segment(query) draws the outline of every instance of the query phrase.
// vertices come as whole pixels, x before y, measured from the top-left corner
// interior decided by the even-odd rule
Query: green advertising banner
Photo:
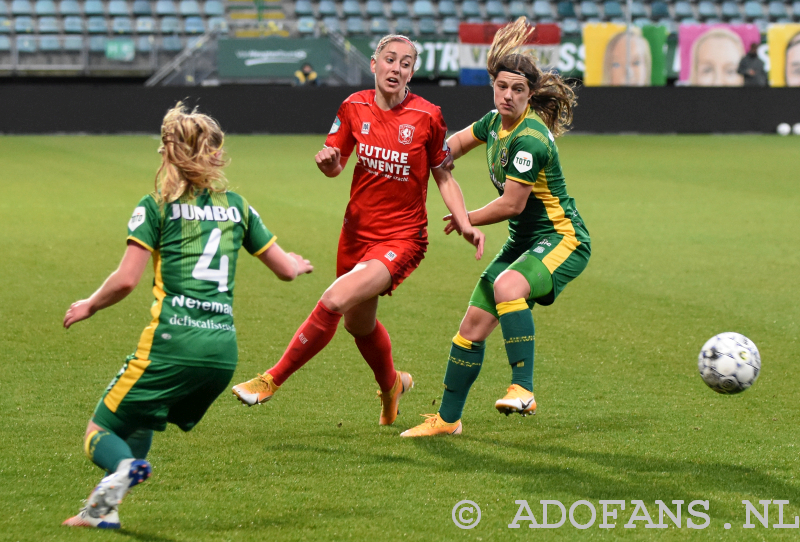
[[[107,59],[125,62],[132,62],[135,56],[135,42],[131,39],[110,39],[106,41],[105,55]]]
[[[327,39],[252,38],[240,38],[238,39],[220,39],[218,43],[218,73],[221,78],[290,78],[306,63],[310,63],[322,79],[330,72],[330,45]]]

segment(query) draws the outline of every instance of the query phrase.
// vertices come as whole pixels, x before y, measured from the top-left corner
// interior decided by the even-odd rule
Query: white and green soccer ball
[[[761,367],[760,354],[755,344],[746,337],[738,333],[732,332],[725,332],[717,335],[708,340],[703,346],[698,357],[698,367],[701,377],[708,386],[715,391],[722,394],[737,394],[749,388],[758,377]]]

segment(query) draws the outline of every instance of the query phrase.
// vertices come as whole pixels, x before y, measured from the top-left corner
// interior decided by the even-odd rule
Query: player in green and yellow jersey
[[[496,109],[448,139],[454,160],[485,143],[490,178],[501,196],[485,206],[469,213],[471,225],[476,226],[508,221],[509,239],[481,276],[470,300],[469,307],[452,344],[444,382],[445,389],[438,414],[430,416],[420,425],[404,432],[402,436],[411,437],[461,433],[463,408],[470,388],[480,372],[484,356],[485,341],[499,322],[512,372],[511,386],[495,406],[502,413],[535,414],[536,406],[533,391],[534,325],[531,309],[534,304],[550,305],[568,283],[579,275],[589,262],[590,236],[567,190],[554,138],[564,133],[571,119],[575,100],[573,90],[555,74],[541,71],[531,56],[518,52],[533,30],[523,17],[497,31],[488,55],[488,70],[492,80]],[[447,215],[446,233],[458,230],[452,219]]]
[[[88,457],[108,473],[91,493],[84,508],[64,525],[119,529],[118,505],[130,487],[148,479],[152,468],[145,459],[151,445],[153,431],[163,431],[170,422],[189,432],[231,380],[238,358],[236,334],[233,318],[233,291],[238,252],[241,246],[258,258],[281,279],[288,281],[313,270],[308,261],[279,247],[257,213],[242,196],[227,190],[222,168],[227,164],[223,154],[224,135],[216,122],[208,116],[186,110],[180,103],[164,117],[161,133],[162,164],[156,176],[156,191],[142,198],[128,223],[127,248],[119,267],[90,298],[72,303],[63,321],[66,328],[125,298],[137,285],[152,254],[154,269],[152,319],[141,335],[136,352],[129,357],[100,400],[87,427],[83,446]]]

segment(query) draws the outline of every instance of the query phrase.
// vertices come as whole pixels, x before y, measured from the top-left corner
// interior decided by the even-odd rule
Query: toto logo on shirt
[[[399,130],[398,141],[402,144],[407,145],[411,143],[413,138],[414,130],[415,127],[412,125],[404,124],[399,126]]]

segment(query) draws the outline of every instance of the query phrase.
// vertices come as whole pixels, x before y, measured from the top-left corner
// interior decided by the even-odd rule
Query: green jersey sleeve
[[[540,171],[545,168],[551,157],[552,152],[549,146],[539,139],[531,134],[515,138],[509,149],[509,162],[506,171],[506,178],[529,185],[535,184]]]
[[[492,110],[479,120],[472,124],[471,128],[473,137],[482,142],[487,142],[488,140],[491,124],[494,118],[497,114],[497,110]]]
[[[161,211],[152,194],[148,194],[140,200],[131,217],[128,223],[128,235],[127,239],[133,241],[142,246],[151,252],[158,249],[161,232]]]
[[[247,226],[242,245],[251,255],[258,256],[264,252],[276,241],[277,237],[267,229],[259,215],[252,206],[248,206],[247,221]]]

